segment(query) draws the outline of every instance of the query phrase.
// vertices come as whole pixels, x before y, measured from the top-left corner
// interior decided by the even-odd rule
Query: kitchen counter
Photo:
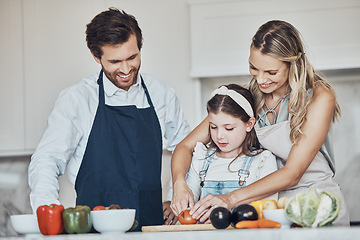
[[[1,240],[9,239],[10,240],[22,239],[29,240],[39,240],[43,239],[54,240],[133,240],[145,240],[149,239],[164,240],[199,240],[203,239],[210,240],[214,239],[219,240],[238,240],[242,239],[251,240],[269,239],[274,240],[307,240],[311,239],[322,240],[320,239],[328,240],[332,239],[351,240],[360,239],[360,227],[352,227],[348,228],[342,227],[331,227],[327,228],[307,229],[296,228],[290,229],[238,229],[222,230],[200,231],[165,232],[133,232],[122,234],[90,234],[68,235],[45,236],[39,235],[11,237],[0,237]]]

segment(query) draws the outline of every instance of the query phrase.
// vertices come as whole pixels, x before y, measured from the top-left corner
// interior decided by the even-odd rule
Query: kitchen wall
[[[78,81],[80,77],[97,71],[98,67],[92,60],[90,55],[85,46],[84,35],[85,24],[96,14],[110,6],[116,6],[136,16],[143,31],[144,37],[144,47],[142,51],[142,71],[153,75],[173,86],[184,108],[185,114],[191,126],[196,126],[205,114],[204,104],[207,100],[210,92],[220,84],[226,82],[248,82],[248,76],[192,79],[189,75],[190,69],[190,25],[188,0],[106,0],[100,1],[76,0],[53,1],[41,0],[28,0],[20,2],[31,7],[30,14],[39,15],[57,10],[55,14],[65,17],[60,19],[46,16],[47,21],[43,22],[32,40],[41,39],[52,37],[50,42],[43,43],[55,46],[54,55],[45,61],[39,57],[35,49],[27,49],[28,56],[35,56],[35,59],[27,58],[25,76],[40,76],[44,70],[46,76],[50,76],[49,85],[57,84],[59,89],[68,84]],[[335,151],[338,170],[336,178],[344,190],[352,219],[360,221],[360,210],[356,203],[360,197],[360,192],[356,186],[360,181],[358,174],[360,168],[359,137],[360,133],[357,121],[360,117],[360,108],[356,105],[359,103],[360,79],[358,70],[327,73],[336,90],[343,112],[343,116],[335,126]],[[30,159],[30,155],[20,156],[0,157],[0,236],[15,235],[8,218],[11,214],[24,213],[31,213],[29,201],[29,190],[27,182],[27,169]],[[65,176],[60,177],[61,185],[60,200],[66,206],[73,206],[75,201],[75,194],[72,185]],[[58,31],[65,31],[61,39],[52,30],[52,26],[60,27],[72,21],[77,21],[77,16],[82,24],[77,36],[72,32],[65,34],[67,25]],[[165,150],[163,168],[163,198],[167,194],[170,171],[170,153]],[[58,91],[48,92],[48,106],[42,114],[30,116],[36,121],[44,123],[50,110]],[[41,65],[39,74],[35,68],[28,67]],[[12,0],[0,0],[0,6],[5,3]],[[72,56],[75,49],[78,55]],[[57,39],[63,42],[51,42]],[[37,133],[40,137],[43,129]],[[69,22],[62,22],[65,18]]]

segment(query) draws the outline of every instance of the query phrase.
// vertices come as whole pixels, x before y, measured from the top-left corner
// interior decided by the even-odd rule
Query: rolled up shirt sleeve
[[[38,206],[51,203],[59,204],[59,184],[58,177],[64,173],[68,163],[75,151],[83,134],[77,126],[80,124],[79,113],[79,108],[82,104],[76,104],[77,99],[67,92],[63,91],[59,95],[49,116],[47,127],[35,152],[32,156],[28,171],[28,179],[31,190],[30,199],[31,206],[34,212],[35,212]]]

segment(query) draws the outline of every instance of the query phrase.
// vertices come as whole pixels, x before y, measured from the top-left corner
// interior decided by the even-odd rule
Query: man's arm
[[[41,205],[54,203],[59,204],[59,184],[58,177],[64,173],[70,158],[78,145],[82,134],[76,126],[79,116],[77,116],[76,100],[72,98],[70,94],[62,92],[57,99],[51,112],[48,119],[48,125],[38,146],[35,152],[32,156],[28,171],[28,179],[31,190],[30,199],[31,206],[34,212],[36,211],[37,207]]]

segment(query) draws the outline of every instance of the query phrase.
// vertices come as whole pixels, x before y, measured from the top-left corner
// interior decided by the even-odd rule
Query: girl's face
[[[216,114],[212,113],[208,113],[209,117],[210,132],[211,138],[220,150],[219,157],[228,158],[235,158],[241,153],[242,149],[242,144],[248,131],[251,131],[253,125],[250,122],[246,123],[242,121],[238,118],[236,118],[228,114],[224,113],[220,111],[220,112]]]
[[[276,91],[279,92],[283,91],[287,92],[288,84],[289,68],[287,64],[283,62],[268,55],[261,53],[261,51],[251,46],[250,52],[249,63],[249,72],[254,78],[257,82],[261,91],[266,94],[272,93]]]

